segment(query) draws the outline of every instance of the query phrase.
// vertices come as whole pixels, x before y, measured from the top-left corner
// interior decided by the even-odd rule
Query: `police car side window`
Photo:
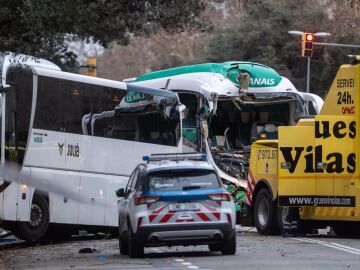
[[[130,177],[126,187],[125,193],[126,197],[131,191],[131,187],[134,180],[134,177],[136,173],[136,171],[134,171]]]
[[[131,192],[135,190],[135,185],[136,187],[137,180],[139,173],[139,168],[136,168],[136,169],[132,175],[130,180],[128,184],[127,190],[126,191],[126,195],[130,194]]]
[[[136,189],[142,191],[144,190],[145,186],[145,180],[146,174],[143,168],[142,168],[139,173],[138,178],[138,180],[136,185]]]
[[[135,189],[138,178],[139,172],[139,168],[137,168],[134,174],[132,183],[131,184],[131,188],[130,186],[131,191],[134,191]]]

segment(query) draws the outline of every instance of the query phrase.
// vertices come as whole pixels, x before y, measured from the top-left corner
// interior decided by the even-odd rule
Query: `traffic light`
[[[303,33],[302,36],[302,57],[312,57],[313,44],[314,40],[314,34],[312,33]]]

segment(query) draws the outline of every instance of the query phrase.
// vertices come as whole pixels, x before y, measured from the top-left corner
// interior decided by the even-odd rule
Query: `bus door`
[[[7,182],[12,182],[2,192],[3,218],[9,220],[28,221],[30,216],[30,204],[32,188],[28,185],[28,181],[30,173],[30,168],[23,166],[25,156],[30,123],[30,119],[32,102],[32,77],[29,73],[24,72],[20,73],[14,73],[11,77],[11,81],[12,87],[7,87],[5,92],[2,93],[1,104],[1,157],[2,165],[4,165],[6,170],[9,170]]]

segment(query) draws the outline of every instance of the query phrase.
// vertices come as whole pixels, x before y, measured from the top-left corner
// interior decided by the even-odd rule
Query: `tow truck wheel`
[[[20,222],[18,226],[18,231],[20,235],[20,238],[24,239],[30,242],[34,242],[37,241],[44,236],[47,231],[49,224],[49,208],[48,203],[44,196],[39,195],[35,194],[32,201],[30,217],[30,222]]]
[[[275,207],[275,205],[272,200],[270,193],[266,188],[260,190],[256,197],[254,205],[254,222],[258,232],[263,235],[268,235],[274,233]]]
[[[130,258],[142,258],[144,255],[144,245],[136,240],[132,231],[131,225],[129,223],[128,242],[128,249],[129,247],[128,253]]]

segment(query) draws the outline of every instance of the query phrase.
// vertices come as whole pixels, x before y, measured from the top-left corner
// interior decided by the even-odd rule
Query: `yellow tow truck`
[[[302,224],[306,230],[322,225],[331,225],[337,234],[342,235],[359,233],[360,217],[359,137],[360,71],[360,56],[351,56],[351,64],[342,65],[339,70],[332,84],[320,113],[313,118],[300,119],[295,126],[282,126],[278,128],[278,140],[259,140],[252,144],[247,192],[248,202],[252,207],[253,219],[258,231],[263,234],[269,234],[278,231],[281,226],[285,209],[289,207],[299,207]]]

